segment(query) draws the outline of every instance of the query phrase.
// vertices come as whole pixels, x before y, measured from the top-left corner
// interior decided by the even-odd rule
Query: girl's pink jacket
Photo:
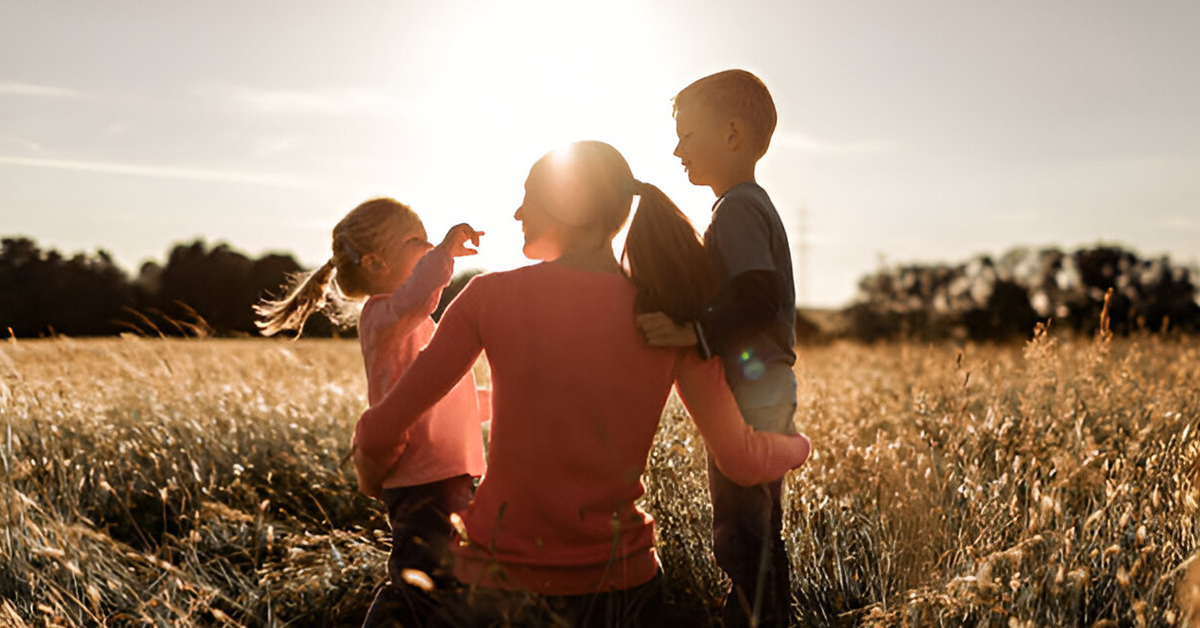
[[[444,397],[403,422],[389,421],[399,432],[365,436],[356,429],[354,456],[360,489],[368,495],[380,497],[382,489],[423,484],[464,474],[481,476],[485,468],[480,422],[482,417],[476,396],[474,377],[469,369],[455,380]],[[434,334],[436,326],[430,315],[436,308],[443,288],[449,283],[453,270],[453,257],[445,250],[435,247],[418,262],[408,280],[391,294],[372,296],[364,306],[359,320],[359,338],[367,374],[369,403],[375,406],[409,368]]]

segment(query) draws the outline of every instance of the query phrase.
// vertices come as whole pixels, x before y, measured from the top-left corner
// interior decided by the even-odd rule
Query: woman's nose
[[[513,215],[514,219],[519,221],[523,219],[523,206],[519,206]]]

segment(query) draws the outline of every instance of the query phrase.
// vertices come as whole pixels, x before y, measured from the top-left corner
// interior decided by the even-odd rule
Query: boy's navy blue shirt
[[[778,213],[765,190],[754,182],[745,182],[731,188],[714,205],[711,223],[704,235],[704,244],[716,271],[719,283],[718,295],[706,321],[714,350],[722,359],[730,386],[740,402],[747,397],[759,398],[762,405],[794,401],[794,378],[790,368],[795,362],[795,294],[791,257],[786,232]],[[790,390],[778,390],[780,378],[791,381]],[[738,393],[751,393],[756,387],[765,389],[750,395]]]

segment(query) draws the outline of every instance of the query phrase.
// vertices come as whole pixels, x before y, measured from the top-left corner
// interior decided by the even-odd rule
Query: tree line
[[[1098,324],[1110,288],[1108,315],[1113,332],[1126,333],[1140,329],[1200,331],[1196,271],[1173,263],[1166,257],[1146,258],[1116,246],[1094,246],[1075,250],[1015,248],[998,257],[981,255],[960,264],[905,265],[881,269],[860,279],[858,298],[839,313],[843,321],[841,333],[860,340],[908,339],[1002,340],[1029,335],[1037,322],[1053,321],[1055,327],[1090,334]],[[43,250],[30,238],[14,237],[0,240],[0,330],[20,338],[56,335],[101,336],[128,333],[150,336],[258,336],[252,306],[262,298],[276,297],[289,277],[304,270],[290,254],[272,253],[253,259],[222,242],[211,246],[203,240],[174,245],[163,264],[149,260],[133,277],[117,266],[106,251],[67,257],[54,250]],[[319,314],[304,327],[306,337],[354,336],[354,328],[341,329]],[[435,319],[472,276],[482,271],[470,270],[455,276],[435,314]],[[800,315],[797,330],[807,339],[824,334],[811,321]]]
[[[865,340],[904,338],[924,340],[952,339],[999,340],[1025,336],[1040,322],[1076,333],[1094,334],[1104,313],[1113,332],[1126,334],[1140,330],[1156,332],[1171,329],[1200,332],[1200,308],[1196,270],[1175,264],[1167,257],[1143,258],[1119,246],[1101,245],[1065,251],[1053,247],[1037,250],[1026,247],[1015,248],[998,257],[982,254],[960,264],[905,265],[882,269],[860,280],[857,301],[844,311],[850,335]]]
[[[16,237],[0,239],[0,331],[21,338],[61,335],[74,336],[102,336],[129,333],[152,336],[258,336],[252,306],[262,298],[277,296],[289,277],[304,270],[290,254],[270,253],[254,259],[221,242],[211,246],[203,240],[178,244],[170,250],[164,264],[148,260],[133,277],[115,264],[110,254],[102,250],[92,254],[78,253],[68,257],[55,250],[42,250],[32,238]],[[355,335],[353,329],[339,329],[323,316],[317,315],[305,326],[305,336]],[[460,274],[443,296],[442,308],[477,270]]]

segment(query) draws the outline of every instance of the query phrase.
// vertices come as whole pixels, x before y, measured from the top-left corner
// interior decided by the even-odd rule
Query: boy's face
[[[719,181],[730,153],[728,126],[711,108],[702,104],[691,103],[678,108],[676,115],[676,129],[678,140],[674,155],[680,158],[692,185],[711,186]]]

